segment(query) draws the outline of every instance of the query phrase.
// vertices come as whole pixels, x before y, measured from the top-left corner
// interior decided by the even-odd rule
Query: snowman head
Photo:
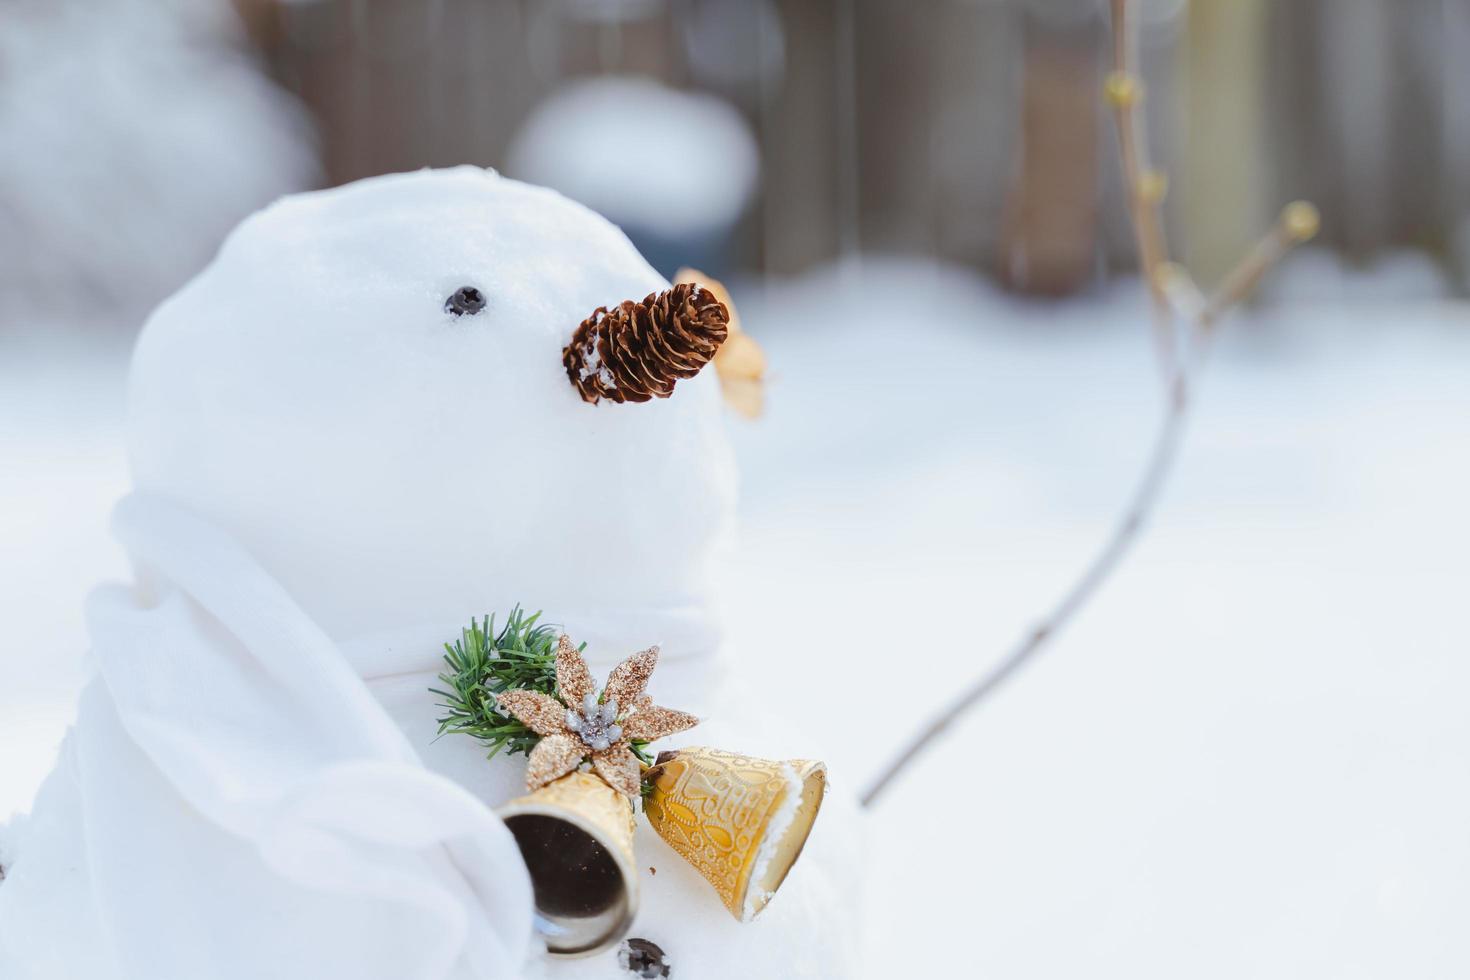
[[[158,309],[146,326],[134,356],[129,399],[131,464],[138,489],[168,496],[231,531],[334,636],[460,621],[519,602],[561,616],[699,607],[706,601],[709,557],[733,507],[733,470],[713,371],[680,381],[671,397],[639,404],[589,403],[569,380],[562,353],[592,311],[663,290],[667,284],[608,221],[552,192],[469,167],[370,179],[336,189],[286,198],[242,223],[206,270]]]

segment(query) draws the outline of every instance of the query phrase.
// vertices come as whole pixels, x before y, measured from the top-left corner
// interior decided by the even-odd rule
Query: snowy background
[[[1127,494],[1157,422],[1160,390],[1139,283],[1125,275],[1042,301],[999,289],[988,269],[940,255],[875,256],[863,238],[902,209],[871,208],[875,167],[812,174],[836,195],[832,256],[784,268],[827,247],[802,244],[806,199],[752,201],[795,166],[776,117],[752,126],[648,83],[554,84],[538,112],[535,91],[475,89],[439,120],[450,137],[505,131],[483,156],[441,140],[442,159],[375,157],[362,132],[381,128],[396,154],[414,146],[371,72],[327,43],[330,2],[239,0],[260,50],[285,63],[325,50],[323,74],[274,72],[227,8],[210,0],[17,3],[0,36],[16,84],[0,90],[0,144],[33,148],[0,163],[0,512],[0,813],[24,810],[49,764],[86,671],[81,602],[95,583],[127,573],[105,523],[127,483],[120,428],[125,360],[142,313],[206,260],[231,222],[280,192],[321,182],[349,169],[470,161],[518,168],[615,207],[652,252],[725,261],[744,322],[771,358],[769,414],[756,424],[730,419],[742,466],[742,538],[725,586],[732,650],[775,678],[778,698],[850,737],[830,762],[836,783],[862,789],[906,732],[1031,625],[1092,552]],[[945,738],[871,815],[867,923],[849,925],[874,979],[942,972],[1005,978],[1448,977],[1470,973],[1470,570],[1470,305],[1445,259],[1390,247],[1393,236],[1350,263],[1328,249],[1297,254],[1268,284],[1261,303],[1228,322],[1205,373],[1178,473],[1139,551],[1047,654]],[[611,97],[633,118],[657,104],[718,122],[706,135],[732,165],[681,183],[678,213],[668,213],[648,169],[672,155],[656,140],[611,168],[565,169],[581,106],[602,115]],[[687,38],[710,87],[771,84],[764,56],[721,69],[709,37],[737,37],[714,15]],[[759,4],[762,34],[784,22],[791,53],[805,42],[790,4]],[[311,30],[271,46],[263,9]],[[423,54],[406,41],[377,62],[416,73]],[[575,4],[577,31],[610,4]],[[532,17],[530,55],[547,50],[544,24]],[[516,46],[509,31],[476,35],[487,45]],[[370,37],[414,39],[381,20]],[[1447,227],[1466,214],[1438,201]],[[558,58],[580,51],[568,28]]]
[[[1431,298],[1390,303],[1312,299],[1285,300],[1231,325],[1213,359],[1177,481],[1138,555],[1042,660],[946,738],[874,814],[869,852],[871,977],[914,976],[976,955],[986,977],[1304,977],[1452,976],[1470,970],[1470,780],[1470,664],[1465,596],[1470,593],[1470,308]],[[732,420],[743,466],[743,541],[728,589],[734,649],[783,679],[782,698],[854,733],[832,770],[846,788],[862,787],[923,703],[937,704],[1023,630],[1095,545],[1134,474],[1158,409],[1143,309],[1132,287],[1061,306],[1013,301],[964,272],[873,262],[737,292],[749,329],[766,342],[776,373],[769,417],[754,425]],[[54,331],[47,339],[5,337],[0,385],[1,618],[8,625],[0,669],[0,811],[24,806],[46,767],[83,671],[80,605],[91,584],[124,571],[104,528],[108,507],[126,486],[118,423],[125,348]],[[1402,268],[1362,295],[1391,294],[1415,275]],[[1324,273],[1315,268],[1297,291],[1320,289]],[[886,695],[901,685],[919,693],[899,702]]]

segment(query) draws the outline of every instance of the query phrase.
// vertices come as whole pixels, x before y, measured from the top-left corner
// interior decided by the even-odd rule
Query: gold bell
[[[662,752],[644,777],[653,788],[643,804],[645,813],[656,832],[711,883],[730,912],[740,921],[750,921],[765,907],[801,853],[824,797],[826,770],[824,763],[804,760],[772,761],[701,747]]]
[[[621,939],[633,921],[638,905],[638,881],[633,848],[634,820],[632,802],[593,773],[575,771],[526,796],[512,800],[497,811],[521,849],[533,884],[536,928],[554,955],[587,955],[605,950]]]

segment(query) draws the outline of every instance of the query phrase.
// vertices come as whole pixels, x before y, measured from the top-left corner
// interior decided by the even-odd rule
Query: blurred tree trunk
[[[1287,4],[1272,4],[1269,11],[1270,61],[1268,74],[1275,144],[1272,169],[1278,198],[1308,197],[1320,203],[1324,218],[1322,241],[1362,259],[1383,248],[1404,245],[1442,248],[1462,214],[1449,205],[1470,188],[1470,173],[1453,137],[1470,118],[1463,98],[1470,73],[1455,46],[1456,28],[1466,17],[1466,0],[1300,0]]]
[[[1098,165],[1100,135],[1099,90],[1102,25],[1092,17],[1080,17],[1080,22],[1057,25],[1030,14],[1027,20],[1021,103],[1020,132],[1003,229],[1001,275],[1006,283],[1019,291],[1058,296],[1079,290],[1094,278],[1097,270]]]
[[[784,29],[785,65],[781,83],[761,110],[759,121],[763,171],[761,215],[763,221],[761,266],[766,273],[794,272],[836,255],[838,244],[838,202],[833,176],[838,165],[835,11],[831,3],[814,3],[809,0],[782,0],[778,7]]]
[[[1217,283],[1269,225],[1271,213],[1265,177],[1266,128],[1264,116],[1267,0],[1194,0],[1189,4],[1186,43],[1182,46],[1188,79],[1184,160],[1178,191],[1185,233],[1182,253],[1195,275],[1206,285]],[[1188,235],[1192,229],[1208,229],[1207,235]]]

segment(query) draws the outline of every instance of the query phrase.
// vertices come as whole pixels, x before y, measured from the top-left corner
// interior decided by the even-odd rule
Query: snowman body
[[[568,381],[560,354],[577,325],[594,310],[667,287],[613,225],[553,193],[470,168],[387,177],[284,200],[243,223],[212,265],[155,313],[138,343],[130,386],[129,451],[137,493],[120,509],[119,530],[139,569],[135,585],[97,599],[90,614],[100,673],[82,698],[77,725],[19,840],[11,874],[0,886],[0,976],[30,977],[305,976],[513,978],[625,976],[612,952],[570,961],[539,953],[530,925],[524,869],[490,810],[523,791],[523,758],[486,759],[481,746],[464,736],[437,737],[435,679],[444,645],[473,617],[519,605],[539,610],[585,643],[594,673],[653,643],[664,651],[650,694],[709,720],[672,744],[712,744],[772,756],[818,755],[819,747],[751,711],[748,681],[721,653],[710,574],[733,511],[734,475],[713,371],[679,383],[672,398],[643,404],[585,404]],[[856,823],[850,800],[833,795],[783,892],[754,924],[735,923],[703,881],[639,821],[642,909],[631,932],[666,949],[678,977],[852,976]]]

